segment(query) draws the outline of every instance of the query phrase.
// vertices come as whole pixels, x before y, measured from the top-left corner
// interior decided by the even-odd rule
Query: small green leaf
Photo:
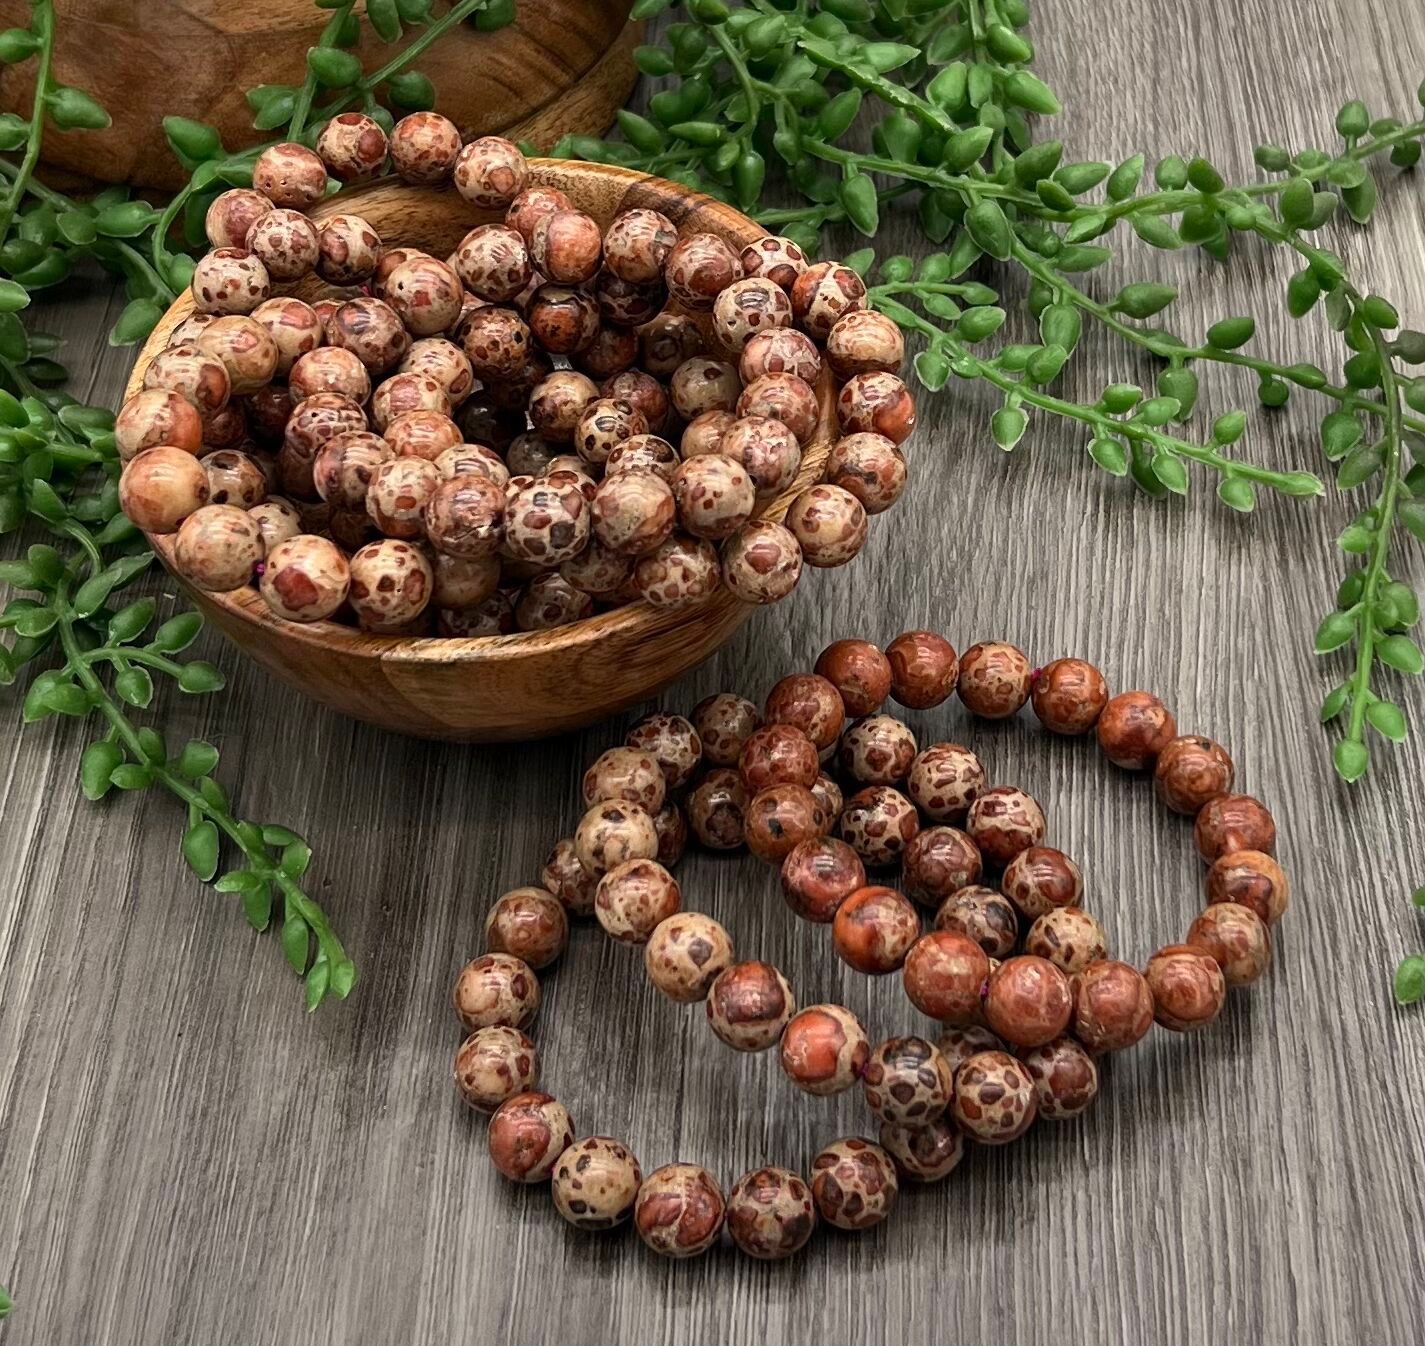
[[[151,650],[161,653],[177,653],[188,647],[202,630],[203,620],[200,614],[190,611],[178,615],[161,625],[156,632],[149,646]]]
[[[1189,480],[1186,468],[1180,459],[1168,449],[1159,447],[1153,455],[1151,462],[1152,472],[1159,482],[1170,491],[1182,495],[1187,494],[1189,487]]]
[[[145,708],[151,703],[154,689],[151,677],[145,668],[139,666],[130,666],[117,673],[114,682],[115,690],[119,697],[129,704],[139,708]]]
[[[1097,437],[1089,444],[1088,449],[1090,456],[1099,467],[1116,477],[1126,476],[1128,469],[1128,458],[1125,448],[1118,440],[1108,437]]]
[[[917,354],[914,360],[914,370],[919,381],[931,392],[939,391],[944,385],[950,374],[949,362],[940,352],[933,350],[923,350]]]
[[[1255,492],[1251,482],[1239,477],[1224,477],[1218,482],[1217,493],[1220,499],[1232,509],[1245,513],[1251,512],[1255,506]]]
[[[210,663],[203,661],[193,661],[184,665],[177,681],[180,688],[184,693],[197,694],[219,691],[225,684],[225,677],[220,670]]]
[[[295,972],[300,975],[306,970],[309,957],[309,928],[299,914],[291,912],[284,921],[281,932],[280,939],[284,955]]]
[[[297,839],[287,844],[283,849],[280,864],[281,871],[290,878],[299,879],[305,874],[312,857],[312,851],[303,840]]]
[[[81,758],[80,769],[81,789],[86,798],[92,801],[102,799],[110,789],[114,770],[124,759],[123,752],[118,745],[107,740],[98,740],[88,746]]]
[[[269,882],[260,880],[242,891],[241,900],[245,918],[254,930],[265,931],[270,923],[273,903],[272,890]]]
[[[121,644],[132,641],[142,634],[152,620],[156,609],[154,599],[144,598],[131,603],[110,618],[107,630],[109,642]]]
[[[1208,330],[1207,339],[1209,346],[1219,350],[1234,350],[1243,345],[1252,338],[1255,332],[1255,321],[1250,315],[1225,319],[1214,324]]]
[[[1425,956],[1413,955],[1403,959],[1396,970],[1393,982],[1393,992],[1397,1003],[1403,1006],[1415,1005],[1425,998]]]
[[[1347,454],[1341,463],[1337,473],[1337,485],[1342,490],[1351,490],[1363,484],[1380,471],[1384,463],[1384,443],[1360,443]]]
[[[1369,765],[1369,753],[1364,744],[1352,739],[1343,739],[1337,743],[1333,752],[1333,764],[1339,776],[1348,783],[1354,783],[1364,774]]]
[[[184,858],[197,876],[205,882],[210,881],[216,873],[219,859],[219,835],[216,827],[210,819],[202,819],[187,830],[183,837],[181,847]]]
[[[81,129],[98,130],[108,128],[111,124],[111,118],[105,109],[88,94],[76,88],[61,86],[54,89],[44,97],[51,118],[60,130],[77,130]]]
[[[1324,699],[1320,708],[1319,715],[1322,723],[1328,723],[1339,716],[1345,707],[1350,691],[1350,684],[1341,684],[1332,690]]]
[[[1314,643],[1314,650],[1317,655],[1327,654],[1347,644],[1356,634],[1356,619],[1347,613],[1338,611],[1330,614],[1322,621],[1316,632]]]
[[[1377,658],[1388,666],[1406,674],[1419,675],[1425,667],[1425,660],[1420,649],[1415,642],[1405,635],[1395,634],[1388,636],[1377,645],[1375,651]]]
[[[305,1002],[309,1012],[315,1011],[325,997],[328,989],[330,968],[325,956],[319,953],[304,979]]]
[[[121,790],[130,791],[144,788],[151,784],[153,777],[151,768],[139,763],[125,762],[116,767],[112,773],[111,778],[113,785]]]
[[[195,739],[188,742],[178,757],[175,767],[179,774],[190,780],[197,780],[202,777],[210,775],[219,762],[219,751],[211,744],[204,741]]]
[[[1171,304],[1177,298],[1178,292],[1174,286],[1151,282],[1140,282],[1126,285],[1120,290],[1113,307],[1124,314],[1137,319],[1146,319],[1155,315]]]
[[[1003,210],[996,201],[987,199],[977,203],[966,213],[965,226],[970,236],[983,253],[998,260],[1006,260],[1013,250],[1013,233]]]
[[[1389,741],[1399,743],[1406,739],[1408,732],[1406,719],[1399,707],[1388,701],[1378,699],[1366,707],[1366,720],[1374,729]]]
[[[1016,407],[1000,407],[991,418],[992,436],[999,447],[1007,452],[1012,450],[1021,439],[1027,427],[1027,417],[1023,411]]]
[[[360,79],[362,72],[361,61],[352,53],[329,47],[311,47],[307,54],[307,66],[319,84],[328,89],[340,89],[348,87]]]

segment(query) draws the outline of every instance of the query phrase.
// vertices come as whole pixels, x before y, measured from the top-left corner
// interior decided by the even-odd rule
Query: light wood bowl
[[[464,741],[523,740],[563,732],[595,722],[650,696],[711,655],[755,609],[722,590],[698,605],[671,611],[637,603],[550,631],[474,639],[381,637],[335,623],[294,624],[276,618],[253,588],[212,595],[194,588],[177,575],[173,562],[173,536],[150,536],[155,552],[209,621],[262,666],[315,700],[356,718],[410,735]],[[663,180],[605,165],[534,159],[530,182],[557,186],[605,228],[620,210],[644,206],[663,211],[685,232],[712,231],[739,249],[766,231],[727,205]],[[347,210],[365,216],[385,238],[446,256],[469,228],[498,216],[475,210],[453,191],[382,183],[341,193],[313,210],[314,218]],[[760,514],[780,522],[796,492],[820,478],[836,427],[833,388],[826,374],[818,391],[822,417],[793,486]],[[129,379],[126,397],[139,389],[148,363],[167,343],[172,328],[194,311],[190,295],[177,299],[148,340]]]

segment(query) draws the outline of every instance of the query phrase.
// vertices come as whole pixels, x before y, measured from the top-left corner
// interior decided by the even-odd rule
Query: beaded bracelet
[[[1138,690],[1111,696],[1099,670],[1078,659],[1058,659],[1038,670],[1011,644],[977,643],[961,659],[941,635],[911,630],[882,650],[863,640],[838,640],[821,653],[813,673],[788,676],[774,686],[762,714],[740,695],[716,693],[686,717],[656,712],[593,763],[582,780],[586,811],[573,836],[556,843],[538,885],[501,896],[485,923],[488,950],[459,973],[453,1002],[468,1036],[455,1057],[455,1081],[468,1104],[493,1114],[487,1139],[494,1166],[516,1182],[549,1181],[557,1210],[579,1228],[610,1228],[630,1218],[653,1251],[680,1259],[708,1250],[725,1225],[735,1245],[754,1258],[781,1259],[803,1247],[820,1219],[842,1229],[867,1229],[890,1214],[902,1179],[928,1183],[948,1176],[963,1158],[965,1138],[990,1146],[1018,1139],[1038,1117],[1057,1122],[1082,1114],[1098,1093],[1098,1056],[1134,1045],[1154,1023],[1175,1032],[1203,1028],[1220,1014],[1228,989],[1252,984],[1270,964],[1270,927],[1287,908],[1290,885],[1274,858],[1275,822],[1259,800],[1232,792],[1233,760],[1212,739],[1178,735],[1173,715],[1159,698]],[[524,1032],[540,1004],[537,973],[564,950],[570,917],[592,914],[614,940],[643,946],[648,979],[675,1003],[705,1002],[711,1031],[735,1051],[778,1049],[785,1074],[808,1094],[833,1095],[860,1082],[880,1139],[840,1138],[815,1156],[809,1181],[782,1167],[756,1168],[724,1192],[706,1168],[675,1162],[644,1177],[631,1151],[608,1136],[577,1140],[567,1109],[538,1085],[538,1051]],[[920,750],[908,725],[880,711],[888,696],[910,710],[934,707],[956,692],[973,716],[1005,720],[1030,701],[1043,726],[1058,736],[1095,732],[1104,756],[1125,770],[1152,770],[1156,794],[1171,810],[1195,816],[1195,843],[1208,868],[1207,905],[1182,942],[1157,950],[1143,972],[1108,957],[1102,927],[1080,907],[1081,871],[1065,853],[1043,844],[1047,823],[1038,802],[1014,786],[987,787],[983,764],[969,748],[945,741]],[[787,978],[765,961],[735,961],[729,933],[708,915],[682,911],[675,866],[691,833],[709,850],[743,846],[780,867],[784,898],[800,918],[829,925],[838,956],[869,976],[901,971],[907,998],[944,1029],[935,1044],[919,1036],[892,1037],[874,1047],[854,1014],[835,1003],[798,1009]],[[868,871],[898,866],[903,890],[868,882]],[[830,759],[857,788],[848,800],[822,764]],[[932,929],[923,934],[915,903],[937,909]]]

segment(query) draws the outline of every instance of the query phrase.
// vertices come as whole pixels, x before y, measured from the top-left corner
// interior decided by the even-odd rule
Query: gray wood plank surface
[[[1099,1106],[1078,1125],[1042,1126],[1007,1151],[976,1151],[948,1183],[908,1194],[890,1223],[859,1239],[824,1234],[792,1265],[754,1266],[725,1248],[689,1267],[659,1263],[628,1233],[591,1238],[565,1228],[542,1190],[513,1190],[488,1166],[483,1131],[450,1089],[450,979],[479,946],[483,915],[496,894],[533,878],[549,844],[572,827],[581,766],[622,734],[621,722],[538,746],[480,749],[402,741],[313,708],[210,639],[231,689],[211,702],[167,696],[159,710],[172,736],[209,735],[246,810],[303,829],[317,849],[313,881],[363,970],[359,995],[308,1019],[272,940],[253,938],[233,904],[191,882],[178,861],[179,811],[157,796],[85,805],[74,780],[81,735],[68,721],[19,732],[12,708],[0,744],[0,1275],[19,1305],[0,1335],[13,1343],[822,1341],[1402,1343],[1419,1339],[1424,1303],[1425,1020],[1390,1003],[1387,970],[1422,935],[1405,898],[1425,873],[1420,682],[1399,688],[1418,735],[1353,792],[1334,783],[1312,714],[1330,675],[1310,654],[1309,635],[1342,570],[1329,540],[1350,512],[1334,492],[1318,505],[1267,500],[1246,520],[1201,497],[1155,505],[1090,468],[1079,441],[1039,426],[1012,457],[989,446],[981,392],[956,385],[922,404],[911,492],[850,569],[807,578],[793,602],[759,616],[712,662],[663,698],[678,709],[724,685],[758,696],[836,637],[931,625],[958,644],[1003,636],[1041,660],[1072,652],[1099,662],[1115,686],[1158,689],[1192,728],[1230,744],[1243,784],[1275,807],[1296,892],[1271,977],[1197,1038],[1161,1034],[1108,1068]],[[1061,0],[1035,22],[1041,65],[1067,105],[1059,131],[1077,158],[1182,148],[1244,173],[1254,139],[1324,144],[1336,105],[1358,91],[1377,113],[1409,111],[1425,51],[1418,6],[1405,0],[1246,0],[1239,4]],[[726,1180],[763,1161],[805,1167],[822,1143],[867,1126],[859,1096],[820,1101],[796,1095],[769,1055],[736,1059],[645,984],[636,954],[583,927],[551,977],[537,1027],[548,1086],[568,1102],[580,1131],[624,1137],[648,1169],[677,1158],[705,1163]],[[1187,824],[1161,815],[1144,783],[1110,771],[1086,744],[1046,743],[1030,722],[970,726],[956,705],[910,717],[922,738],[965,737],[1000,781],[1021,783],[1046,803],[1052,838],[1078,857],[1116,953],[1136,961],[1183,933],[1202,900]],[[821,931],[793,922],[758,862],[691,856],[682,872],[687,903],[723,919],[742,951],[780,962],[804,1000],[844,999],[878,1036],[915,1028],[897,984],[845,975]],[[1184,331],[1236,310],[1259,314],[1262,346],[1338,361],[1319,323],[1291,324],[1281,301],[1284,259],[1248,253],[1224,272],[1196,257],[1135,256],[1123,274],[1171,274],[1185,286]],[[1420,323],[1424,248],[1418,178],[1389,185],[1375,226],[1336,237],[1365,277]],[[47,315],[96,398],[117,396],[129,357],[103,345],[115,297],[100,289]],[[1309,407],[1262,420],[1250,449],[1269,462],[1320,466]],[[1076,387],[1142,372],[1101,341],[1088,346]],[[1219,411],[1252,387],[1218,378],[1204,400]],[[914,230],[897,222],[883,241],[916,248]]]

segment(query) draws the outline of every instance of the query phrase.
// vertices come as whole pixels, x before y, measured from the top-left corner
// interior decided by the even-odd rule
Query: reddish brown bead
[[[904,707],[915,709],[925,709],[941,704],[954,692],[959,675],[959,662],[954,647],[940,635],[926,630],[911,630],[895,638],[885,651],[892,673],[891,696]]]
[[[854,969],[869,975],[883,975],[900,968],[920,933],[919,919],[914,907],[902,894],[891,888],[874,885],[862,888],[848,896],[839,907],[833,920],[833,942],[839,956]]]
[[[811,787],[820,772],[817,748],[801,730],[789,724],[776,723],[765,725],[751,732],[744,743],[738,761],[739,773],[748,790],[755,793],[775,784],[787,783]]]
[[[923,905],[937,907],[953,892],[978,882],[983,870],[982,860],[977,847],[967,834],[955,828],[938,826],[920,830],[905,850],[903,884],[908,896]]]
[[[497,1108],[489,1124],[487,1141],[492,1163],[502,1175],[516,1182],[532,1183],[548,1181],[559,1156],[575,1139],[573,1124],[566,1109],[550,1094],[525,1091],[508,1098]]]
[[[984,792],[971,805],[967,815],[966,830],[990,864],[1004,866],[1009,864],[1018,854],[1041,841],[1045,830],[1044,816],[1037,802],[1025,792],[1015,787],[999,786]]]
[[[664,277],[670,294],[683,308],[692,311],[710,311],[718,295],[742,275],[742,266],[737,254],[717,235],[703,232],[689,234],[678,241],[667,255]]]
[[[980,885],[970,885],[951,894],[938,909],[935,920],[935,929],[959,931],[977,942],[990,958],[1003,959],[1013,952],[1018,940],[1018,919],[1015,909],[1008,899],[994,890]]]
[[[903,973],[904,988],[909,999],[923,1013],[943,1023],[961,1026],[975,1023],[981,1016],[981,994],[990,975],[990,962],[980,945],[961,932],[937,929],[921,937],[912,947],[906,957]]]
[[[833,838],[822,836],[799,842],[784,858],[781,871],[782,890],[788,905],[800,917],[818,923],[831,922],[840,906],[851,894],[865,886],[865,871],[860,859],[849,845]]]
[[[1040,916],[1034,921],[1025,938],[1024,952],[1047,959],[1069,976],[1082,971],[1091,963],[1105,958],[1107,951],[1104,933],[1098,921],[1090,914],[1077,907],[1067,906],[1054,909]]]
[[[588,915],[592,913],[597,880],[584,869],[578,858],[573,838],[563,838],[555,844],[545,862],[541,875],[541,884],[556,897],[570,915]]]
[[[936,822],[956,821],[964,817],[970,805],[986,786],[985,770],[980,760],[971,750],[957,743],[937,743],[921,751],[912,762],[907,781],[907,792],[922,812]]]
[[[905,779],[916,756],[917,747],[914,735],[903,722],[889,715],[872,715],[852,725],[842,736],[838,754],[839,765],[845,774],[861,784],[893,785]]]
[[[791,286],[791,296],[796,322],[808,335],[821,342],[825,341],[836,323],[846,312],[865,309],[866,286],[860,277],[850,268],[839,262],[815,262],[796,277]]]
[[[1186,943],[1204,948],[1216,961],[1229,988],[1249,985],[1259,979],[1269,967],[1271,954],[1270,937],[1266,925],[1254,910],[1235,903],[1223,902],[1211,905],[1195,919],[1188,933]]]
[[[1209,864],[1232,852],[1251,851],[1273,856],[1275,850],[1276,826],[1273,817],[1263,804],[1253,797],[1240,794],[1224,794],[1207,802],[1198,813],[1194,830],[1195,843],[1200,854]]]
[[[630,730],[626,738],[627,745],[651,756],[662,770],[667,790],[677,790],[688,783],[702,758],[702,745],[694,725],[685,717],[660,712],[651,714],[638,721]]]
[[[1020,1137],[1034,1121],[1037,1110],[1036,1090],[1024,1066],[1006,1052],[988,1051],[971,1056],[956,1073],[953,1119],[971,1138],[983,1144],[1006,1144]]]
[[[890,1156],[879,1146],[860,1138],[838,1140],[820,1152],[812,1163],[811,1191],[819,1214],[827,1223],[844,1230],[857,1231],[872,1227],[887,1218],[895,1204],[898,1191],[896,1172]]]
[[[1035,675],[1031,694],[1034,711],[1046,728],[1057,734],[1079,735],[1094,727],[1108,700],[1107,684],[1098,669],[1083,660],[1061,657],[1049,663]]]
[[[883,1123],[879,1133],[880,1144],[892,1158],[900,1177],[923,1183],[938,1181],[948,1176],[958,1165],[964,1154],[964,1136],[949,1118],[943,1117],[915,1127]]]
[[[1159,753],[1154,771],[1155,792],[1160,801],[1176,812],[1193,816],[1211,799],[1230,791],[1234,776],[1233,762],[1226,750],[1212,740],[1198,736],[1178,736],[1167,743]]]
[[[1147,691],[1131,691],[1118,694],[1107,702],[1095,726],[1099,746],[1112,763],[1125,769],[1140,770],[1151,766],[1177,732],[1174,717],[1161,700]]]
[[[816,1212],[810,1190],[800,1177],[786,1169],[766,1167],[743,1174],[729,1191],[727,1199],[726,1226],[733,1242],[744,1253],[759,1260],[779,1260],[793,1255],[808,1242],[816,1225]]]
[[[889,659],[875,646],[866,640],[838,640],[820,652],[814,671],[832,683],[841,696],[847,715],[854,718],[872,715],[880,708],[891,691],[893,675]]]
[[[919,821],[914,805],[896,790],[888,786],[869,786],[846,800],[838,824],[840,837],[853,847],[867,867],[886,867],[896,864],[919,829]]]
[[[658,925],[679,911],[681,899],[679,884],[662,864],[650,858],[636,857],[615,865],[602,876],[596,889],[594,911],[600,925],[610,937],[625,943],[644,943]]]
[[[777,1043],[795,1011],[795,1000],[789,984],[778,968],[764,962],[748,961],[731,965],[716,977],[710,989],[706,1003],[706,1013],[712,1030],[721,1041],[738,1051],[761,1051]]]
[[[1157,1023],[1171,1031],[1190,1031],[1204,1027],[1218,1016],[1225,1002],[1226,984],[1222,971],[1210,951],[1188,944],[1164,946],[1150,958],[1144,975],[1154,999],[1154,1016]]]
[[[1038,1116],[1049,1121],[1069,1120],[1079,1115],[1090,1106],[1098,1092],[1098,1069],[1090,1056],[1080,1044],[1071,1037],[1064,1036],[1023,1053],[1020,1058],[1035,1087]]]
[[[1069,979],[1059,969],[1042,957],[1023,955],[1006,960],[990,975],[984,1008],[987,1025],[1005,1041],[1019,1047],[1038,1046],[1060,1035],[1067,1027],[1073,1008]]]
[[[689,830],[684,812],[679,804],[669,800],[654,817],[655,830],[658,840],[657,860],[664,866],[670,868],[675,865],[682,856],[686,848]]]
[[[795,674],[784,678],[774,685],[765,704],[765,722],[791,725],[805,734],[819,751],[824,751],[836,743],[842,731],[845,717],[843,703],[836,689],[827,679],[816,674]]]
[[[798,1087],[811,1094],[825,1096],[845,1091],[858,1081],[871,1051],[869,1041],[860,1023],[849,1010],[835,1004],[820,1004],[803,1009],[791,1018],[781,1035],[780,1058],[784,1072]]]
[[[485,924],[486,945],[491,951],[509,954],[522,960],[532,968],[541,968],[552,962],[562,953],[567,941],[568,928],[565,910],[558,900],[543,887],[523,887],[511,891],[500,898],[491,909]]]
[[[696,1165],[677,1163],[660,1167],[645,1178],[639,1190],[634,1210],[634,1224],[645,1245],[660,1255],[676,1259],[685,1259],[706,1252],[717,1242],[725,1217],[725,1202],[718,1184],[707,1170]]]
[[[759,712],[753,703],[732,693],[723,692],[706,698],[693,709],[692,720],[702,743],[704,755],[711,764],[724,767],[736,766],[746,740],[761,723]]]
[[[1091,1053],[1098,1054],[1126,1049],[1141,1039],[1153,1024],[1153,996],[1146,980],[1138,970],[1117,960],[1100,960],[1092,963],[1072,979],[1075,1005],[1073,1034]]]
[[[1236,903],[1251,909],[1268,925],[1275,923],[1288,908],[1290,897],[1290,886],[1286,874],[1270,855],[1258,850],[1236,850],[1219,856],[1212,864],[1207,875],[1206,887],[1208,903]]]
[[[745,814],[750,796],[738,773],[725,767],[711,770],[689,795],[686,804],[688,822],[694,835],[703,846],[715,850],[732,850],[744,845]]]
[[[1017,647],[1003,642],[982,642],[971,646],[961,658],[957,688],[961,700],[973,715],[989,719],[1003,719],[1015,715],[1029,698],[1032,671],[1030,661]]]
[[[1064,853],[1054,848],[1035,845],[1017,854],[1006,868],[1001,881],[1001,889],[1012,901],[1022,916],[1031,922],[1053,909],[1077,904],[1082,894],[1082,876],[1078,865]]]
[[[798,843],[820,837],[825,831],[827,821],[816,799],[805,786],[787,783],[770,785],[753,796],[745,813],[744,837],[749,850],[763,860],[779,864]]]
[[[868,1107],[881,1121],[907,1126],[918,1126],[939,1117],[948,1106],[953,1090],[953,1075],[943,1056],[934,1045],[919,1036],[905,1036],[885,1040],[872,1050],[862,1074],[863,1089]]]
[[[844,807],[844,796],[842,788],[824,771],[819,774],[817,781],[809,788],[822,806],[823,812],[828,821],[828,832],[835,826]]]

